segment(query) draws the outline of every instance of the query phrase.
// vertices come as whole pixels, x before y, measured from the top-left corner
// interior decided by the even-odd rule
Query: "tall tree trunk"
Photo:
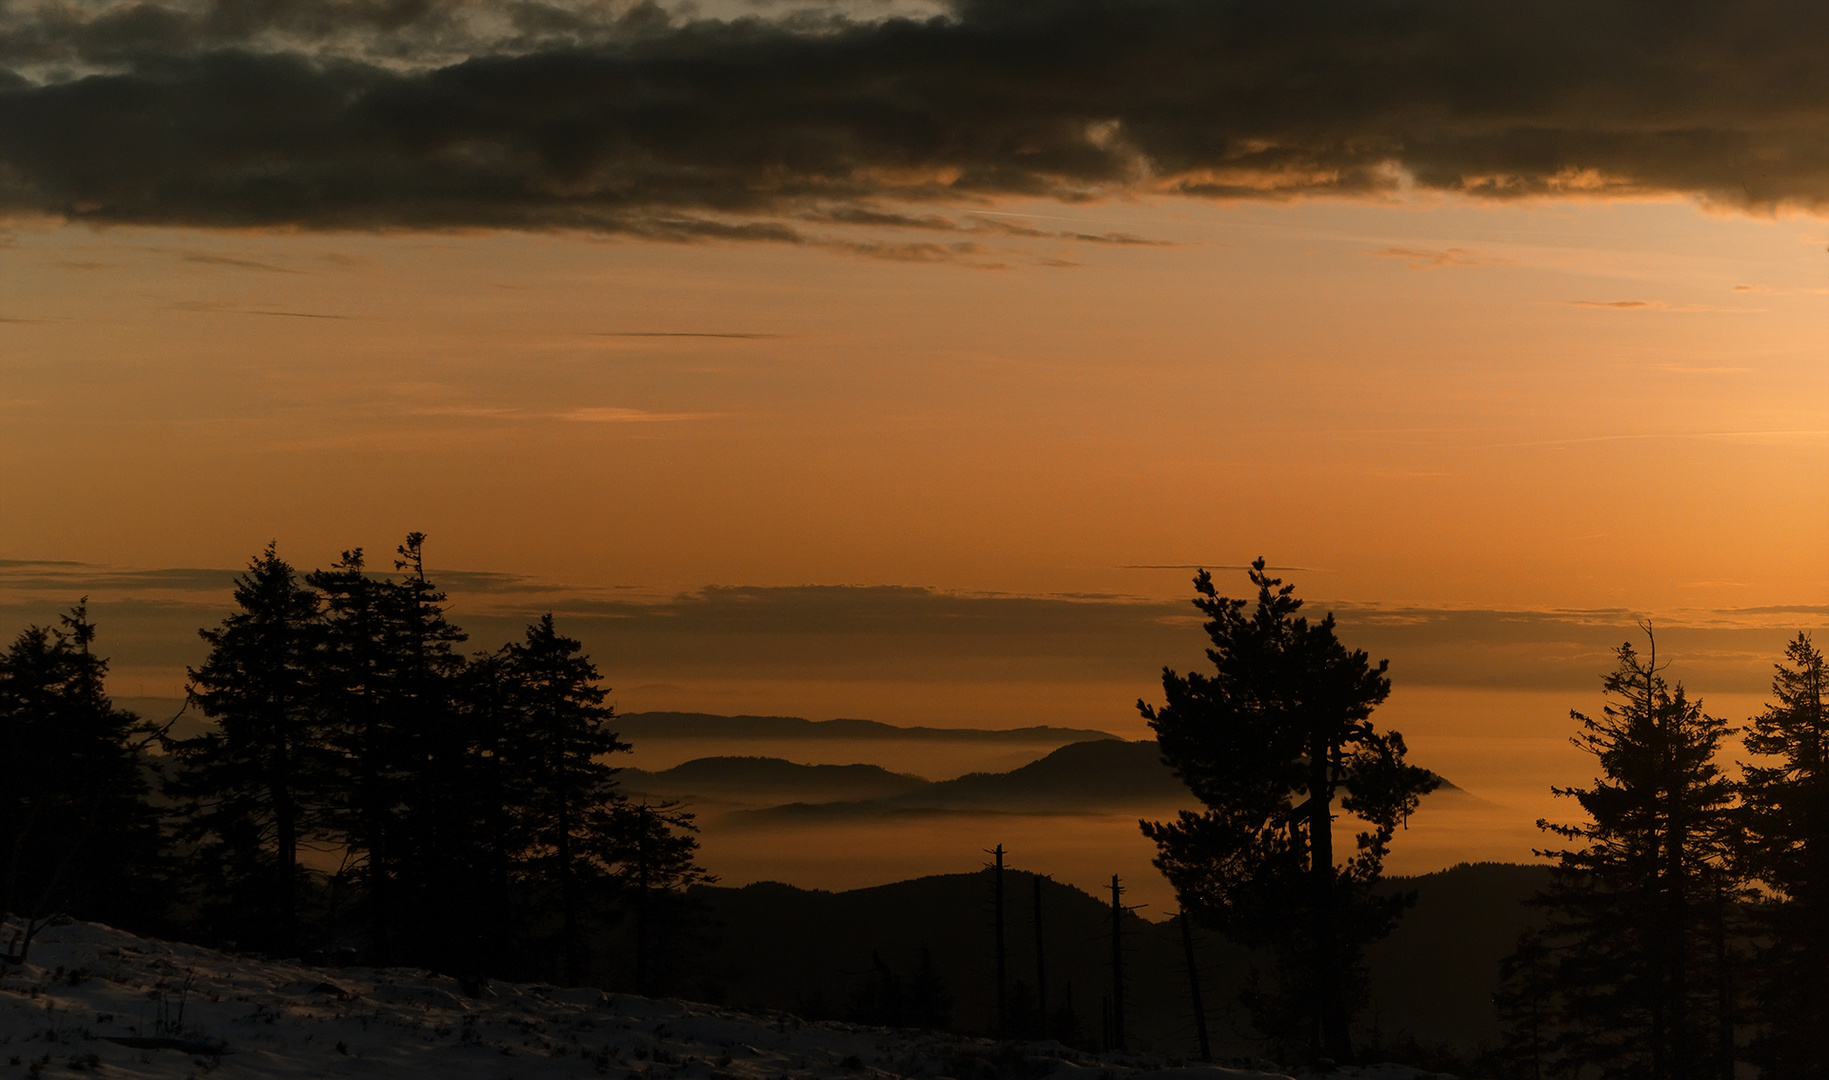
[[[1122,942],[1122,919],[1125,912],[1120,901],[1122,890],[1118,875],[1113,875],[1111,882],[1111,908],[1112,928],[1111,935],[1113,992],[1110,1004],[1110,1016],[1111,1047],[1121,1051],[1126,1049],[1124,1002],[1124,988]]]
[[[1183,949],[1190,985],[1191,999],[1200,1061],[1208,1063],[1213,1061],[1207,1026],[1198,966],[1194,950],[1189,913],[1184,909],[1179,915]]]
[[[1008,1001],[1006,977],[1007,973],[1005,938],[1004,899],[1004,848],[1000,843],[994,850],[994,924],[996,1015],[997,1030],[1000,1037],[1008,1037]]]
[[[566,783],[568,764],[564,730],[556,730],[558,766],[557,833],[556,854],[559,862],[565,978],[568,985],[576,985],[582,980],[584,964],[582,934],[573,846],[572,801]]]
[[[1037,1012],[1044,1036],[1049,1026],[1048,1017],[1042,902],[1042,877],[1036,874],[1032,877],[1033,895],[1033,915],[1036,973]]]
[[[1319,1029],[1319,1046],[1313,1048],[1341,1065],[1352,1062],[1352,1052],[1348,1014],[1345,1001],[1337,922],[1335,873],[1332,830],[1333,762],[1338,750],[1319,729],[1311,737],[1309,752],[1309,795],[1307,811],[1315,957],[1312,971],[1311,1004]]]
[[[288,711],[284,701],[274,703],[269,727],[274,739],[269,790],[275,821],[276,847],[274,868],[278,919],[277,942],[281,954],[292,955],[299,941],[297,883],[298,837],[297,809],[294,797],[289,733],[286,728]]]
[[[1734,1066],[1736,1055],[1735,1025],[1731,951],[1729,947],[1727,929],[1729,900],[1725,888],[1718,884],[1715,890],[1713,920],[1715,959],[1716,963],[1717,1077],[1721,1080],[1734,1080]]]
[[[643,822],[637,836],[637,881],[634,935],[635,959],[635,982],[638,993],[651,996],[653,992],[652,965],[649,936],[650,932],[650,902],[651,876],[650,839],[647,822]]]

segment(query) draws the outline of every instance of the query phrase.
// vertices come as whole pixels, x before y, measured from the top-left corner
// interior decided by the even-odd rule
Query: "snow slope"
[[[748,1014],[709,1006],[581,989],[490,982],[473,998],[455,980],[409,969],[317,969],[142,938],[96,924],[69,922],[42,931],[26,965],[0,968],[0,1077],[91,1075],[106,1077],[414,1077],[543,1080],[604,1077],[703,1080],[790,1077],[808,1080],[880,1080],[887,1077],[1038,1080],[1269,1080],[1281,1074],[1207,1067],[1175,1067],[1147,1056],[1085,1055],[1053,1043],[1004,1043],[931,1033],[801,1021],[787,1014]],[[1418,1080],[1429,1075],[1392,1065],[1333,1073],[1365,1080]]]

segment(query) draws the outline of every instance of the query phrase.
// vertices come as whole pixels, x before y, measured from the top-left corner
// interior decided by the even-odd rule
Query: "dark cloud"
[[[1010,193],[1078,200],[1141,190],[1238,199],[1383,192],[1409,185],[1499,199],[1562,194],[1683,193],[1738,207],[1820,206],[1829,196],[1828,8],[1818,4],[1667,5],[1386,0],[1349,4],[1239,0],[958,0],[941,19],[850,21],[835,15],[673,22],[653,6],[450,0],[136,0],[113,4],[48,2],[0,6],[0,209],[104,222],[395,229],[464,227],[583,228],[666,240],[805,240],[773,216],[861,222],[895,204],[979,201]]]
[[[859,207],[824,208],[806,215],[807,219],[824,223],[914,229],[953,231],[961,228],[958,222],[943,216],[930,214],[912,215]]]

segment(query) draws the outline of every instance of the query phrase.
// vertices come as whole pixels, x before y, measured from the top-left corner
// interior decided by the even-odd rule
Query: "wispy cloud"
[[[1418,270],[1451,267],[1473,267],[1509,262],[1506,258],[1488,255],[1472,250],[1455,247],[1436,249],[1397,247],[1386,247],[1372,252],[1372,256],[1405,260],[1409,269]]]
[[[552,418],[563,421],[585,423],[644,423],[685,421],[717,418],[723,415],[719,413],[689,412],[661,413],[621,407],[583,407],[553,414]]]
[[[351,319],[351,316],[337,314],[251,308],[213,301],[179,301],[170,305],[172,309],[189,312],[212,313],[312,319],[341,320]]]
[[[1577,299],[1564,302],[1570,306],[1625,311],[1650,311],[1691,313],[1755,314],[1759,309],[1692,304],[1671,305],[1661,301],[1627,299],[1602,301]]]
[[[1209,563],[1159,564],[1121,564],[1119,568],[1128,569],[1219,570],[1245,571],[1254,568],[1250,565],[1221,563]],[[1323,573],[1328,572],[1317,568],[1298,566],[1273,566],[1268,565],[1264,568],[1268,572],[1286,572]]]
[[[188,252],[179,256],[184,262],[237,269],[287,274],[301,274],[303,271],[260,261],[198,252]]]
[[[827,240],[822,242],[822,246],[856,256],[894,262],[917,263],[950,263],[986,267],[984,258],[989,252],[984,245],[973,241],[941,242],[920,241],[906,242],[875,240]]]
[[[0,589],[68,593],[73,591],[170,590],[182,592],[219,591],[230,587],[234,571],[194,568],[175,568],[142,570],[113,568],[78,562],[51,560],[0,560]]]
[[[1723,376],[1749,373],[1755,369],[1744,366],[1711,366],[1668,364],[1655,365],[1656,369],[1677,374],[1705,376]]]
[[[1611,433],[1538,440],[1529,440],[1488,444],[1494,447],[1545,447],[1617,442],[1655,441],[1707,440],[1762,442],[1814,441],[1829,438],[1829,429],[1744,429],[1710,431]]]
[[[563,409],[543,409],[513,406],[488,406],[459,403],[427,403],[409,405],[402,410],[406,415],[430,418],[468,419],[507,422],[614,424],[631,423],[663,423],[723,418],[729,414],[718,412],[664,412],[617,406],[579,406]]]
[[[785,335],[757,332],[669,331],[603,331],[592,333],[592,336],[607,337],[642,338],[696,338],[753,340],[777,338]]]

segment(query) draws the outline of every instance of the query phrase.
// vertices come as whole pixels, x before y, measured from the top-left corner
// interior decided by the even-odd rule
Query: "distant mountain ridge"
[[[770,757],[707,757],[659,772],[624,769],[624,787],[634,791],[676,798],[698,797],[755,804],[779,800],[779,804],[738,812],[753,823],[931,812],[1083,813],[1126,808],[1156,808],[1188,802],[1187,788],[1161,760],[1156,742],[1101,738],[1065,745],[1020,768],[1000,773],[978,772],[937,783],[870,765],[803,765]],[[1443,791],[1460,792],[1457,787],[1443,780]]]
[[[1110,732],[1042,725],[1008,729],[945,728],[926,726],[901,726],[870,720],[842,718],[820,721],[788,716],[724,715],[686,712],[651,711],[617,715],[612,724],[624,740],[664,738],[680,739],[697,738],[807,739],[811,738],[975,742],[1052,742],[1065,743],[1118,738]]]
[[[634,768],[621,769],[620,777],[624,790],[665,796],[744,800],[767,797],[788,801],[844,801],[892,797],[930,786],[932,781],[867,764],[800,764],[778,758],[754,756],[720,756],[695,759],[672,768],[655,772]]]

